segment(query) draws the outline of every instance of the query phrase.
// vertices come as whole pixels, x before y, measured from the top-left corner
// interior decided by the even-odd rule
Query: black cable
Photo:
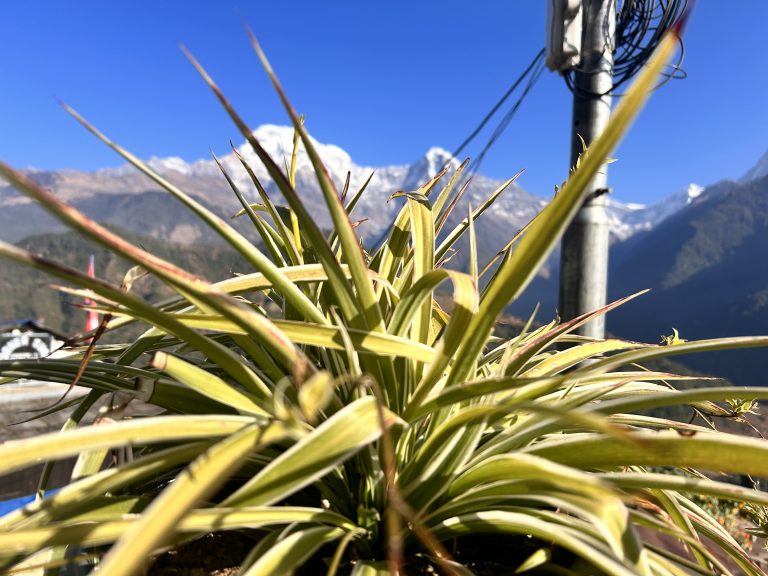
[[[633,77],[647,61],[667,31],[674,26],[685,11],[688,0],[622,0],[619,7],[619,0],[614,0],[616,4],[616,22],[614,38],[609,37],[607,21],[605,25],[605,49],[613,51],[613,83],[610,90],[605,94],[589,93],[590,96],[617,95],[615,90]],[[527,76],[528,82],[519,98],[497,125],[484,147],[468,167],[466,175],[476,174],[487,153],[507,128],[523,101],[543,72],[545,52],[543,48],[533,59],[529,65],[485,116],[478,125],[452,153],[452,158],[458,158],[461,153],[478,135],[520,85]],[[687,75],[681,67],[684,55],[684,47],[681,40],[681,48],[677,62],[671,66],[659,86],[674,78],[683,78]],[[571,91],[582,90],[574,85],[574,77],[579,68],[565,72],[566,83]]]
[[[469,165],[467,171],[468,174],[476,174],[486,155],[489,150],[504,132],[517,112],[526,97],[535,85],[540,77],[545,67],[542,51],[534,68],[529,77],[528,82],[523,91],[515,103],[499,122],[482,150]]]
[[[452,157],[457,158],[466,147],[480,132],[504,103],[518,87],[528,74],[536,67],[537,63],[542,63],[544,56],[544,49],[542,49],[534,58],[528,66],[499,100],[490,110],[479,124],[452,154]]]
[[[618,95],[616,90],[631,79],[647,61],[667,31],[677,23],[687,7],[688,0],[622,0],[619,7],[619,0],[615,0],[616,4],[616,22],[614,40],[608,36],[606,24],[606,50],[612,50],[614,58],[613,67],[613,81],[611,89],[604,94],[586,93],[591,96]],[[684,55],[684,48],[681,41],[681,49],[676,63],[672,64],[659,86],[674,78],[684,78],[686,74],[681,67]],[[575,86],[574,75],[578,72],[583,72],[576,68],[565,73],[566,84],[571,91],[584,90]]]

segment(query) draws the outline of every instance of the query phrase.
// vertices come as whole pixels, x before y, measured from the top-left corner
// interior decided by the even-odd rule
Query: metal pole
[[[568,320],[605,305],[607,288],[609,231],[605,205],[605,194],[607,190],[607,168],[605,164],[589,185],[589,196],[564,235],[561,250],[559,310],[562,319]],[[611,97],[607,94],[612,88],[613,50],[615,22],[615,0],[583,0],[584,13],[581,64],[574,74],[573,115],[571,146],[571,166],[574,166],[582,149],[581,137],[587,145],[596,139],[607,125],[611,110]],[[600,317],[580,328],[578,332],[583,335],[603,339],[605,328],[604,318]]]

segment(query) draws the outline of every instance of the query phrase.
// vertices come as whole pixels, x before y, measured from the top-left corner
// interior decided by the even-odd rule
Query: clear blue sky
[[[242,140],[178,48],[181,41],[198,57],[251,125],[287,122],[242,30],[241,19],[246,19],[260,39],[296,107],[307,116],[307,125],[318,140],[342,145],[359,165],[409,164],[434,145],[454,149],[544,44],[545,1],[537,0],[365,0],[269,2],[220,0],[101,2],[87,0],[4,2],[0,54],[0,158],[19,167],[94,169],[119,165],[122,161],[85,132],[56,105],[55,97],[68,102],[114,139],[142,157],[178,155],[189,161],[207,156],[209,148],[226,153],[229,139]],[[610,180],[618,199],[649,203],[694,182],[708,184],[726,177],[740,177],[768,148],[768,76],[764,59],[768,4],[765,0],[713,1],[699,1],[686,36],[688,80],[672,82],[658,92],[617,154],[619,162],[611,166]],[[521,184],[532,192],[548,196],[567,171],[571,97],[562,79],[547,71],[501,140],[485,160],[483,173],[501,178],[527,168]]]

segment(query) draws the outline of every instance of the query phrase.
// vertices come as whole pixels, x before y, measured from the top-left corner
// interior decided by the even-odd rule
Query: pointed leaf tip
[[[679,39],[681,38],[684,32],[696,4],[696,0],[688,0],[687,4],[679,18],[670,29],[671,33],[675,35]]]

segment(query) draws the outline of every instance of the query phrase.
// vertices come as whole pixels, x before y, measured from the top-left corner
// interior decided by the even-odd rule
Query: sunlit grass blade
[[[587,496],[595,502],[612,510],[609,515],[623,520],[624,525],[616,527],[613,533],[617,543],[621,540],[621,536],[626,528],[627,513],[619,498],[608,489],[606,484],[599,478],[576,469],[559,465],[547,460],[522,454],[492,457],[469,469],[452,482],[447,495],[458,496],[470,489],[510,478],[521,480],[530,479],[552,484],[552,490],[569,491]]]
[[[452,473],[458,471],[438,462],[440,455],[454,450],[453,445],[463,443],[471,430],[491,428],[514,412],[522,416],[528,413],[550,417],[559,424],[561,430],[565,424],[571,425],[574,429],[595,430],[629,445],[640,447],[631,435],[607,420],[582,411],[568,410],[545,405],[517,401],[514,396],[504,401],[496,401],[478,404],[454,410],[447,418],[438,425],[434,426],[428,437],[409,459],[401,475],[401,482],[429,485],[429,492],[436,496],[448,486],[442,486],[437,483],[436,477],[441,476],[440,482],[445,483]],[[508,457],[514,459],[517,455],[497,452],[495,457],[490,450],[483,458],[476,458],[477,449],[472,455],[474,459],[470,466],[482,465],[496,457]],[[437,461],[439,470],[427,474]],[[423,476],[417,482],[417,475]]]
[[[291,301],[294,306],[309,318],[317,322],[320,316],[310,301],[306,299],[305,295],[292,284],[281,277],[279,270],[276,265],[267,258],[244,237],[225,221],[151,169],[147,164],[112,141],[89,123],[71,107],[64,105],[65,109],[88,130],[108,146],[114,150],[131,164],[158,184],[189,208],[223,238],[257,269],[270,278],[282,294]]]
[[[451,211],[463,194],[464,189],[460,189],[451,200],[451,195],[455,186],[464,173],[464,171],[469,163],[468,157],[455,169],[449,181],[442,189],[434,201],[432,206],[435,217],[435,235],[439,234],[443,224],[447,219]]]
[[[224,483],[232,473],[242,466],[248,455],[272,443],[283,439],[290,435],[281,423],[271,422],[267,424],[253,424],[234,433],[202,454],[160,494],[144,512],[139,520],[127,530],[105,556],[98,567],[103,573],[118,576],[132,576],[142,569],[150,553],[169,541],[172,536],[174,526],[190,512],[194,505],[200,502]]]
[[[61,459],[78,454],[82,450],[116,446],[152,444],[178,440],[195,440],[219,437],[230,434],[255,421],[249,416],[213,415],[152,417],[120,422],[110,426],[81,428],[63,434],[55,433],[41,435],[26,439],[9,441],[0,446],[0,472],[4,474],[33,464],[44,459]]]
[[[268,412],[251,397],[209,372],[177,357],[163,352],[157,352],[153,358],[152,363],[153,367],[172,376],[177,380],[190,388],[223,404],[231,406],[243,414],[249,414],[268,417]]]
[[[622,490],[643,492],[652,489],[674,490],[680,492],[714,497],[741,502],[750,502],[761,505],[768,506],[768,493],[731,483],[713,480],[705,477],[696,477],[631,470],[620,472],[607,472],[599,474],[604,480]]]
[[[470,381],[445,389],[437,391],[417,408],[413,408],[409,413],[413,419],[422,417],[439,409],[449,407],[467,401],[481,399],[487,396],[492,396],[500,392],[512,392],[525,386],[534,383],[546,386],[550,389],[557,389],[566,381],[566,377],[561,377],[529,379],[516,377],[500,378],[494,378]]]
[[[432,211],[426,196],[408,194],[406,200],[410,214],[412,237],[412,245],[414,265],[412,278],[414,283],[434,269],[434,220]],[[430,299],[423,303],[414,319],[412,330],[412,338],[418,342],[427,343],[429,339],[429,334],[432,312],[432,303]]]
[[[479,273],[479,278],[483,278],[487,273],[493,269],[493,267],[500,258],[506,259],[511,257],[512,248],[527,230],[530,225],[529,221],[511,238],[503,248],[492,257]]]
[[[466,333],[479,306],[477,287],[473,279],[468,275],[452,272],[446,272],[446,276],[452,280],[454,287],[454,305],[451,317],[439,343],[436,349],[435,359],[428,365],[412,394],[403,416],[408,421],[418,410],[420,405],[427,396],[436,392],[435,386],[441,379],[445,370],[454,359],[454,355],[465,338]]]
[[[155,452],[137,459],[119,468],[109,468],[65,486],[53,493],[46,495],[44,499],[36,500],[0,518],[0,526],[5,530],[42,526],[57,521],[63,521],[79,514],[89,506],[89,502],[103,494],[119,491],[125,487],[163,474],[191,461],[208,447],[209,441],[188,443]]]
[[[202,283],[201,279],[164,260],[141,250],[85,216],[38,185],[24,174],[12,168],[4,163],[0,162],[0,174],[19,191],[38,202],[61,221],[99,243],[123,255],[137,264],[143,264],[161,277],[166,278],[172,278],[191,283]],[[143,256],[143,261],[139,256]]]
[[[687,537],[680,538],[687,543],[694,552],[704,573],[741,574],[752,576],[761,576],[765,574],[725,529],[713,518],[690,500],[677,496],[679,508],[690,528],[689,533],[681,529],[676,536],[680,537],[680,533]],[[714,550],[718,550],[731,558],[739,568],[739,572],[732,572],[724,562],[725,558],[719,558],[714,554]],[[710,544],[705,547],[704,542],[715,543],[714,547]]]
[[[296,182],[297,160],[301,140],[299,131],[294,129],[290,165],[288,173],[289,181],[292,188],[296,189]],[[303,262],[303,256],[304,250],[302,244],[301,236],[298,217],[295,212],[290,211],[291,230],[292,228],[294,242],[301,262]],[[297,125],[303,126],[304,120],[304,116],[299,116],[297,120]]]
[[[608,339],[584,344],[566,349],[550,356],[522,371],[520,376],[533,377],[551,375],[563,372],[585,360],[597,358],[607,353],[630,349],[635,349],[647,346],[643,344],[614,339]]]
[[[428,345],[403,337],[360,330],[346,329],[356,350],[363,353],[378,354],[384,356],[399,356],[426,363],[435,357],[435,350]],[[318,346],[338,350],[344,350],[341,327],[282,320],[277,320],[273,323],[288,337],[298,344]],[[217,316],[193,314],[178,314],[174,316],[189,327],[218,331],[234,334],[245,333],[241,328],[230,321]]]
[[[648,492],[654,497],[656,501],[669,517],[670,523],[677,527],[682,533],[686,534],[693,540],[701,541],[694,527],[694,523],[686,514],[680,502],[678,502],[674,493],[663,490],[652,489]],[[708,569],[711,565],[706,555],[701,552],[697,547],[692,547],[691,551],[696,560],[702,568]]]
[[[633,433],[641,449],[614,439],[590,434],[573,434],[566,437],[543,441],[525,451],[565,465],[583,468],[604,468],[626,466],[667,466],[688,467],[762,476],[768,476],[768,446],[763,440],[720,433],[699,433],[689,437],[682,437],[676,432]]]
[[[582,157],[580,165],[554,199],[543,209],[540,217],[535,219],[527,232],[521,239],[512,257],[503,264],[491,280],[469,333],[469,337],[458,353],[458,360],[451,374],[449,384],[455,383],[467,376],[483,347],[498,315],[524,289],[582,203],[589,182],[624,134],[650,94],[658,76],[676,47],[677,41],[675,34],[669,34],[664,39],[646,67],[629,89],[614,112],[606,129],[592,144]]]
[[[471,175],[462,185],[453,198],[440,215],[436,222],[436,235],[441,234],[444,227],[448,220],[448,218],[463,197],[472,182]],[[440,261],[446,261],[444,260],[450,256],[444,256]],[[464,163],[468,163],[468,158]]]
[[[246,571],[242,572],[243,576],[259,576],[269,574],[289,574],[304,563],[309,557],[323,545],[338,539],[345,534],[340,528],[318,526],[296,531],[282,539],[273,546],[252,565]]]
[[[332,416],[296,444],[276,458],[234,494],[225,500],[224,505],[264,505],[276,502],[318,479],[356,452],[379,437],[381,433],[378,410],[375,398],[369,396],[356,400]],[[390,412],[388,425],[396,424],[397,420]]]
[[[276,240],[267,228],[265,222],[257,215],[253,206],[247,201],[237,185],[226,170],[217,156],[212,151],[211,154],[216,164],[243,208],[240,212],[236,213],[233,217],[234,218],[242,214],[246,214],[261,238],[269,253],[273,263],[280,267],[285,266],[285,260],[278,244]]]
[[[469,228],[469,217],[462,220],[443,240],[438,246],[435,251],[435,256],[438,260],[443,258],[451,247],[458,241]],[[514,176],[506,181],[500,186],[482,203],[476,209],[472,211],[471,216],[473,220],[478,220],[487,209],[489,209],[498,198],[522,173],[522,170]]]
[[[266,291],[273,287],[273,283],[260,272],[239,275],[216,282],[214,286],[222,292],[232,295],[241,295],[249,292]],[[305,264],[297,266],[289,266],[282,269],[283,273],[288,280],[299,285],[317,282],[325,282],[328,278],[321,264]],[[173,311],[187,308],[191,305],[187,299],[180,297],[173,297],[154,304],[156,308],[163,311]],[[114,329],[135,321],[130,318],[115,318],[109,324],[109,329]],[[342,265],[342,270],[346,272],[346,267]]]
[[[662,407],[688,404],[697,405],[707,401],[723,401],[733,398],[742,397],[757,401],[768,401],[768,387],[729,387],[711,387],[699,389],[676,390],[667,388],[660,388],[654,389],[652,394],[634,394],[626,397],[608,398],[599,404],[593,406],[593,410],[607,414],[623,412],[633,413],[639,411]],[[727,416],[732,416],[732,411],[725,411],[720,415]]]
[[[337,312],[332,310],[333,316],[338,330],[337,334],[347,366],[347,378],[353,381],[358,381],[363,375],[362,363],[351,334],[348,329],[344,326],[339,317]],[[342,358],[342,352],[339,352],[337,358]]]
[[[292,235],[289,229],[252,168],[235,147],[231,146],[232,151],[234,155],[239,161],[247,173],[258,193],[265,208],[269,214],[287,252],[290,260],[293,265],[300,265],[302,262],[300,257]]]
[[[192,55],[188,51],[183,50],[187,57],[213,92],[232,120],[251,146],[284,197],[300,221],[303,233],[307,236],[320,263],[322,263],[329,277],[329,285],[335,296],[344,317],[351,320],[357,317],[360,312],[359,305],[349,283],[342,272],[340,264],[336,259],[324,235],[299,198],[288,179],[254,136],[252,131],[237,113],[212,79]]]
[[[334,185],[311,140],[284,93],[282,88],[267,59],[252,34],[248,34],[252,43],[285,108],[292,120],[296,131],[300,136],[306,151],[314,167],[317,178],[342,248],[344,260],[348,264],[356,291],[361,313],[365,320],[364,326],[376,331],[383,332],[384,326],[373,285],[355,232],[345,211]],[[353,322],[354,327],[362,324]]]
[[[768,336],[747,336],[745,337],[733,337],[692,341],[685,341],[671,345],[655,346],[625,352],[599,361],[589,368],[588,373],[605,372],[623,366],[676,355],[740,349],[764,347],[768,346]]]
[[[317,508],[284,506],[286,507],[245,507],[231,508],[221,507],[191,510],[174,528],[176,533],[184,535],[194,535],[208,533],[213,531],[290,525],[298,523],[314,523],[338,528],[345,532],[354,530],[356,526],[347,519],[336,513]],[[61,522],[37,528],[21,529],[11,532],[0,533],[0,555],[23,554],[48,546],[72,544],[79,544],[83,546],[98,546],[112,543],[138,522],[136,519],[126,519],[121,517],[110,520],[73,524]]]
[[[373,179],[374,172],[372,172],[366,179],[363,183],[349,199],[345,201],[344,208],[347,213],[351,215],[354,210]],[[335,236],[335,230],[332,234],[332,240]]]
[[[478,280],[477,241],[476,232],[472,215],[472,209],[470,204],[468,216],[469,232],[469,273],[476,284]]]
[[[349,576],[390,576],[391,574],[387,563],[383,561],[378,562],[366,560],[363,560],[356,563]]]
[[[410,252],[409,248],[410,230],[411,223],[410,218],[410,212],[407,202],[398,213],[386,239],[376,251],[371,261],[371,268],[390,283],[395,281],[400,266]],[[398,191],[392,197],[405,196],[409,193],[428,198],[434,187],[445,172],[440,172],[413,192]]]
[[[470,410],[453,418],[450,424],[437,427],[437,431],[431,434],[428,441],[405,464],[398,480],[404,495],[418,513],[422,512],[432,502],[443,494],[448,488],[451,481],[455,478],[470,459],[489,421],[495,410],[489,406]]]
[[[534,355],[543,350],[564,335],[570,333],[598,316],[603,315],[639,296],[645,294],[648,290],[644,290],[610,303],[605,306],[558,325],[549,330],[543,330],[534,338],[529,339],[525,344],[518,347],[515,353],[509,356],[505,363],[504,374],[517,374],[520,370]]]

